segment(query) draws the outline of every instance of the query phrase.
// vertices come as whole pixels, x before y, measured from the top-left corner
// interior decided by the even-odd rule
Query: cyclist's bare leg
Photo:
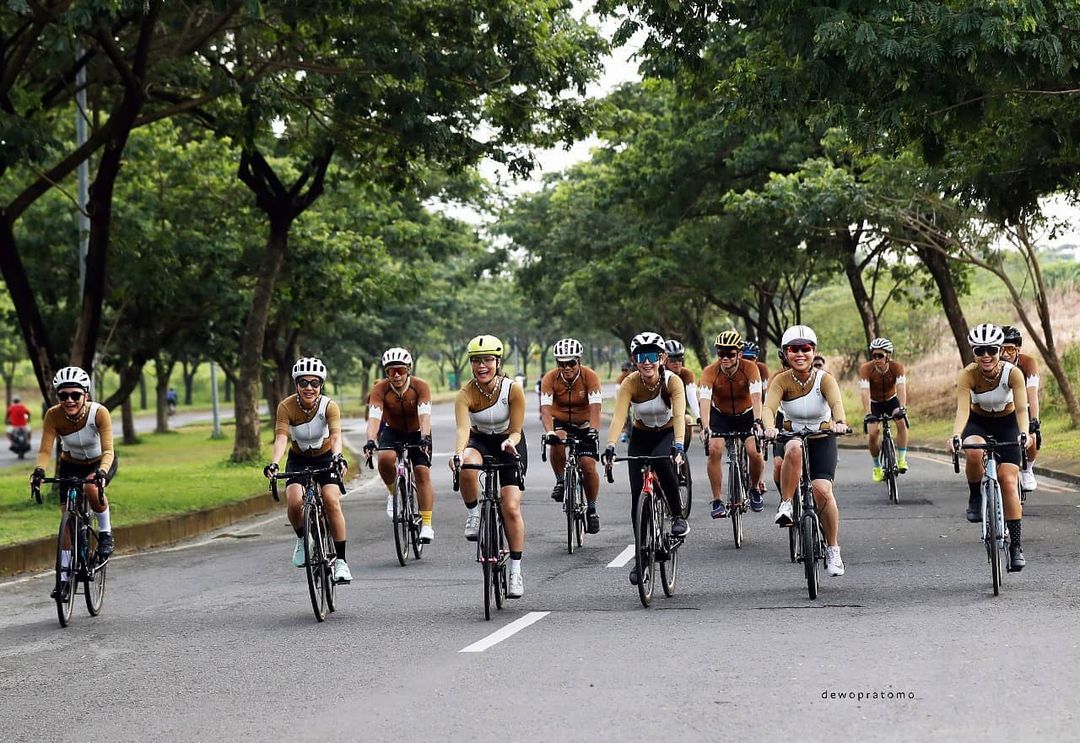
[[[906,421],[903,419],[896,419],[895,421],[897,430],[896,437],[896,443],[898,448],[903,449],[907,449],[908,439],[908,427]]]
[[[764,457],[758,452],[756,442],[754,437],[748,437],[744,442],[748,454],[749,468],[749,478],[751,482],[757,485],[762,485],[764,482],[764,474],[765,464]]]
[[[429,511],[433,509],[434,497],[434,492],[430,472],[430,467],[418,465],[414,467],[414,479],[416,487],[418,506],[421,511]]]
[[[302,485],[298,483],[288,484],[286,489],[287,511],[288,520],[295,530],[299,533],[303,528],[303,499],[304,489]]]
[[[786,443],[783,464],[781,471],[781,496],[783,500],[790,500],[795,496],[802,474],[802,449],[800,440],[795,439]]]
[[[707,472],[712,494],[712,500],[722,500],[723,468],[723,459],[726,448],[726,440],[722,438],[711,438],[709,442],[709,452],[707,466]]]
[[[321,490],[330,533],[334,541],[341,542],[346,541],[346,522],[340,504],[340,489],[336,483],[322,486]]]
[[[963,452],[966,456],[965,469],[966,478],[968,483],[978,483],[982,480],[984,469],[982,450],[967,450]],[[963,444],[984,444],[986,440],[979,436],[972,435],[963,440]]]
[[[475,506],[479,498],[479,470],[461,470],[460,475],[460,490],[463,502],[469,507]],[[466,448],[463,453],[463,463],[472,464],[482,464],[482,455],[475,448]]]
[[[392,492],[395,482],[396,477],[397,455],[395,451],[388,450],[378,451],[378,472],[388,491]]]
[[[881,437],[880,424],[871,422],[868,426],[868,447],[871,457],[876,458],[879,456],[881,447]]]
[[[1002,495],[1004,514],[1006,521],[1022,519],[1022,506],[1020,501],[1018,480],[1019,476],[1019,469],[1015,464],[1005,463],[999,463],[997,468],[998,478]]]
[[[819,515],[822,531],[828,546],[838,546],[839,515],[838,509],[832,489],[832,482],[826,479],[816,479],[811,482],[816,506]]]
[[[583,472],[584,488],[587,502],[591,504],[595,504],[598,495],[600,480],[596,460],[590,457],[579,457],[579,464]]]
[[[565,468],[566,458],[565,447],[556,445],[548,448],[548,459],[554,473],[557,477],[562,476]],[[558,430],[554,433],[564,441],[566,440],[566,431]]]
[[[516,486],[503,486],[500,492],[502,506],[501,511],[509,549],[512,552],[520,552],[524,550],[525,534],[525,526],[520,508],[521,490]]]

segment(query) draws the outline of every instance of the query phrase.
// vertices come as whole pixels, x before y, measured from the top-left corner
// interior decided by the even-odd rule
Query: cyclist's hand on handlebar
[[[615,452],[615,446],[609,444],[601,455],[601,463],[607,468],[611,468],[614,462]]]
[[[959,452],[962,444],[959,436],[954,436],[947,440],[947,450],[949,454],[953,454]]]
[[[501,448],[502,451],[516,456],[518,452],[516,448],[509,440],[509,438],[502,441]]]
[[[683,442],[675,442],[672,447],[672,456],[676,465],[681,467],[685,462]]]
[[[893,411],[892,417],[895,419],[901,419],[905,418],[906,414],[906,408],[902,406]]]
[[[1028,434],[1023,432],[1019,434],[1017,441],[1019,445],[1022,449],[1026,449],[1028,444],[1029,438]]]
[[[426,436],[422,436],[420,443],[421,448],[429,460],[433,452],[433,440],[431,434],[427,434]]]
[[[778,436],[778,430],[774,425],[764,429],[763,438],[767,440],[773,440]]]
[[[373,456],[376,450],[377,446],[376,442],[372,439],[369,439],[363,447],[363,452],[365,456],[369,459]]]
[[[36,467],[33,471],[30,477],[30,482],[33,487],[39,487],[46,474],[44,469],[40,467]]]
[[[562,443],[562,439],[553,431],[545,433],[543,439],[546,444],[551,445],[557,445]]]
[[[278,472],[278,465],[273,462],[264,467],[263,474],[267,479],[271,479],[273,475]]]
[[[462,453],[458,452],[448,460],[448,466],[451,471],[455,473],[459,472],[462,464]]]
[[[851,432],[851,427],[842,421],[838,421],[833,424],[833,429],[836,434],[841,435],[845,435]]]
[[[332,463],[338,471],[338,475],[343,479],[348,469],[348,462],[341,453],[337,453],[332,456]]]

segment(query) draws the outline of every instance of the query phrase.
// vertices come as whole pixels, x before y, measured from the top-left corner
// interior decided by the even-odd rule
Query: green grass
[[[242,500],[265,491],[266,482],[261,473],[261,465],[234,465],[229,460],[233,444],[231,426],[224,439],[210,439],[211,426],[187,426],[174,433],[144,435],[140,444],[132,446],[117,445],[119,464],[117,478],[108,491],[114,525],[123,526]],[[59,508],[54,497],[39,506],[29,499],[28,477],[34,465],[28,458],[27,464],[4,469],[0,475],[0,545],[28,541],[55,534],[59,519]],[[272,429],[263,426],[264,460],[269,458]]]

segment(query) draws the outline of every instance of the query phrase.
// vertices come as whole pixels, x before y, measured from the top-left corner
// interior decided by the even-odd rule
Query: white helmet
[[[381,358],[381,364],[383,368],[394,365],[403,365],[410,366],[414,363],[411,354],[407,349],[399,347],[392,347],[384,352]]]
[[[325,381],[327,372],[324,364],[320,359],[313,357],[304,357],[297,360],[292,369],[292,377],[294,381],[303,376],[313,376],[317,377],[321,380]]]
[[[663,338],[660,334],[653,332],[645,331],[633,337],[630,344],[630,353],[634,354],[640,351],[650,350],[654,349],[659,352],[665,352],[665,342]]]
[[[556,360],[561,361],[579,358],[583,355],[583,347],[581,343],[575,339],[571,338],[564,338],[555,342],[552,351]]]
[[[801,325],[797,325],[788,328],[783,334],[781,341],[781,348],[785,348],[792,343],[803,342],[808,343],[816,347],[817,343],[816,333],[809,326]]]
[[[869,349],[871,352],[875,350],[881,350],[890,354],[894,352],[894,347],[892,342],[888,338],[882,337],[877,337],[869,345]]]
[[[53,379],[53,386],[56,391],[63,387],[76,386],[88,391],[91,385],[91,380],[88,374],[82,368],[74,366],[68,366],[57,371]]]
[[[969,332],[967,338],[969,345],[973,347],[978,346],[994,346],[1001,347],[1004,343],[1005,334],[1001,327],[988,323],[985,323],[974,326]]]
[[[672,356],[685,356],[685,348],[683,344],[676,340],[670,339],[665,342],[665,349],[669,357]]]

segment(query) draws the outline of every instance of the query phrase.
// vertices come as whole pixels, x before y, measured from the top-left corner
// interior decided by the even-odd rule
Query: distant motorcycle
[[[9,449],[17,455],[19,459],[24,459],[25,455],[31,448],[29,432],[22,429],[15,429],[11,435],[11,444]]]

